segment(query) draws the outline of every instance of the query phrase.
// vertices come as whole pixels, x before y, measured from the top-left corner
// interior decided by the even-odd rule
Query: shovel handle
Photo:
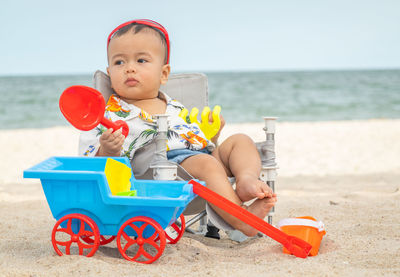
[[[119,129],[122,128],[122,133],[126,138],[129,132],[129,128],[126,122],[121,120],[114,122],[104,117],[103,118],[100,123],[107,128],[111,128],[115,131],[112,132],[114,132]]]

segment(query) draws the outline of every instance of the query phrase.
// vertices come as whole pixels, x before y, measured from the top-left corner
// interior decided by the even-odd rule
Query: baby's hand
[[[99,140],[100,142],[100,147],[98,152],[98,156],[120,156],[121,149],[125,139],[125,137],[122,133],[122,129],[119,129],[116,131],[114,133],[112,128],[110,128],[105,131],[101,136]]]

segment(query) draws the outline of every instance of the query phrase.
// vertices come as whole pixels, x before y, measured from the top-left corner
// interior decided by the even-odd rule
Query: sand
[[[230,241],[223,233],[222,240],[214,240],[195,235],[187,234],[175,245],[168,245],[160,259],[150,265],[128,262],[118,253],[115,242],[100,248],[92,258],[77,256],[56,256],[51,243],[51,231],[55,222],[51,215],[39,181],[22,178],[22,171],[50,156],[75,154],[77,150],[78,132],[71,127],[60,127],[44,129],[0,130],[1,155],[0,173],[0,276],[203,276],[400,276],[400,120],[381,120],[363,121],[278,123],[276,136],[277,159],[280,167],[277,183],[278,202],[274,219],[274,225],[282,218],[308,215],[324,221],[327,232],[317,256],[300,259],[283,253],[280,244],[267,237],[257,238],[241,243]],[[228,125],[224,130],[221,140],[233,133],[244,132],[257,141],[264,140],[261,123]]]

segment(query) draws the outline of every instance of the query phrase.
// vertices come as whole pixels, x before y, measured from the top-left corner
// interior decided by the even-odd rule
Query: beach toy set
[[[213,204],[282,244],[287,251],[297,257],[306,258],[314,246],[307,237],[299,238],[300,234],[283,229],[278,229],[239,206],[205,187],[205,183],[194,179],[187,181],[166,180],[162,178],[155,180],[138,180],[134,177],[129,159],[118,157],[52,157],[24,171],[24,178],[39,178],[53,217],[57,220],[53,228],[51,239],[57,255],[76,254],[92,257],[100,246],[107,244],[115,239],[119,251],[126,260],[142,263],[152,263],[161,256],[167,243],[173,244],[178,242],[185,230],[185,220],[183,212],[189,203],[198,196]],[[92,88],[81,86],[74,86],[65,90],[60,99],[60,108],[68,121],[80,130],[89,130],[100,124],[115,130],[121,127],[126,135],[129,131],[125,122],[112,122],[104,118],[104,99],[101,94]],[[215,107],[213,113],[213,124],[208,123],[210,108],[203,110],[202,117],[208,136],[213,137],[220,128],[219,112],[221,107]],[[163,142],[167,132],[165,116],[158,117],[159,132],[156,142]],[[196,122],[198,110],[192,110],[191,121]],[[154,166],[160,172],[171,168]],[[164,173],[155,176],[170,176],[169,172]],[[186,118],[188,111],[181,115]]]
[[[165,248],[166,243],[177,243],[182,236],[185,229],[185,220],[182,213],[186,207],[197,195],[250,225],[280,243],[293,254],[298,257],[306,258],[312,248],[310,244],[294,236],[288,235],[237,205],[205,187],[204,182],[195,180],[185,181],[137,180],[132,174],[130,178],[131,189],[135,189],[138,194],[134,197],[117,196],[112,194],[105,172],[106,163],[109,158],[101,157],[52,157],[24,171],[24,178],[39,178],[52,214],[57,221],[53,229],[51,238],[54,249],[59,256],[72,254],[74,248],[78,255],[93,256],[100,245],[108,244],[116,238],[118,250],[125,259],[141,263],[152,263],[161,256]],[[126,158],[114,158],[119,162],[130,168],[130,161]],[[165,230],[170,227],[175,231],[175,237],[171,237]],[[180,218],[180,224],[175,223]]]

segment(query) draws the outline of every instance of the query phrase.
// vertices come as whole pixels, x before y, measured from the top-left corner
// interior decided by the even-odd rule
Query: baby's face
[[[169,65],[164,65],[164,60],[165,50],[160,38],[155,31],[147,29],[135,34],[131,30],[121,36],[112,38],[109,45],[108,50],[109,66],[107,70],[111,80],[112,89],[124,100],[129,103],[133,103],[139,100],[149,99],[157,97],[160,85],[166,83],[170,70]]]

